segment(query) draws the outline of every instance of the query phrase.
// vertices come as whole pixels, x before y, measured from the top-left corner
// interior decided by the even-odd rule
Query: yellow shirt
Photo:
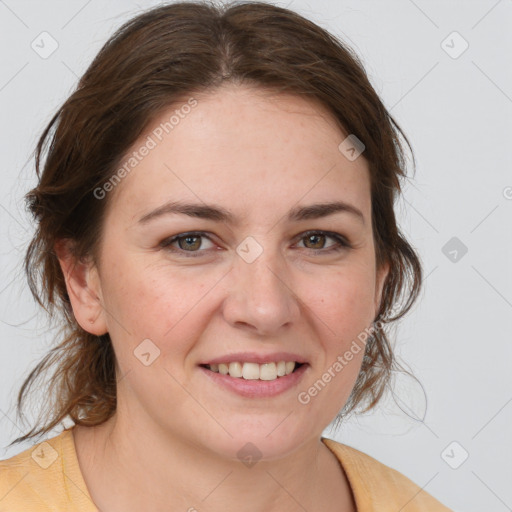
[[[72,431],[71,427],[56,436],[40,443],[6,460],[0,462],[0,512],[98,512],[90,496],[79,467]],[[355,500],[358,512],[453,512],[400,473],[359,450],[326,438],[321,438],[325,445],[336,455],[348,478]]]

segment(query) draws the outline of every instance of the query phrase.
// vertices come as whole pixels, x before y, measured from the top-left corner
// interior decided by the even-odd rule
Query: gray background
[[[397,378],[394,401],[390,396],[375,412],[352,418],[336,433],[326,430],[325,435],[355,447],[402,472],[454,510],[471,512],[512,510],[512,387],[511,383],[512,271],[512,158],[510,153],[512,130],[512,0],[438,1],[415,0],[373,1],[297,0],[276,4],[294,9],[342,38],[360,54],[374,87],[411,141],[418,161],[416,175],[409,181],[396,208],[402,229],[421,256],[425,273],[424,289],[416,306],[396,331],[396,352],[419,379],[423,388],[411,379]],[[15,394],[28,372],[53,342],[44,315],[37,309],[26,285],[21,266],[21,257],[33,230],[21,198],[35,183],[31,153],[44,126],[68,95],[100,47],[119,25],[154,2],[79,0],[26,1],[0,0],[0,130],[2,185],[0,195],[0,460],[11,456],[32,444],[4,447],[21,432],[13,410]],[[45,30],[59,43],[56,52],[43,59],[30,46]],[[470,47],[459,55],[466,40]],[[462,256],[462,243],[468,251]]]

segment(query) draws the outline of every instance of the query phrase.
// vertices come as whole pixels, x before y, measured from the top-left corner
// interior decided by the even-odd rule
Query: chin
[[[291,413],[286,420],[287,414],[271,415],[264,418],[245,418],[239,421],[234,420],[227,422],[223,422],[223,426],[232,436],[228,435],[223,429],[223,434],[219,433],[217,429],[210,431],[203,442],[211,450],[220,456],[232,460],[248,461],[269,460],[281,458],[293,452],[309,438],[315,435],[312,431],[309,436],[304,423],[296,424],[297,417],[292,424],[292,418],[297,415]]]

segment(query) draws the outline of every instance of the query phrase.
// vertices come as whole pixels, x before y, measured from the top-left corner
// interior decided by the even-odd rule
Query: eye
[[[172,252],[188,257],[193,257],[200,256],[207,249],[212,249],[214,245],[210,238],[203,232],[187,232],[165,239],[160,243],[160,247]],[[348,249],[352,247],[346,238],[337,233],[322,231],[309,231],[300,235],[299,241],[305,241],[305,248],[319,254],[327,254],[334,252]],[[326,248],[325,244],[329,238],[335,242]],[[207,240],[210,244],[210,247],[203,247],[203,240]]]
[[[192,253],[203,252],[198,250],[202,245],[202,240],[206,239],[212,244],[209,248],[213,247],[211,240],[202,232],[191,232],[189,233],[185,233],[172,237],[161,242],[160,246],[174,252],[185,252]],[[177,242],[178,247],[175,249],[170,248]],[[187,256],[195,256],[195,254],[187,254]]]
[[[303,234],[300,240],[305,242],[306,248],[314,251],[318,253],[328,253],[350,248],[351,244],[343,236],[336,233],[321,231],[310,231]],[[325,248],[325,241],[330,238],[336,242],[327,248]]]

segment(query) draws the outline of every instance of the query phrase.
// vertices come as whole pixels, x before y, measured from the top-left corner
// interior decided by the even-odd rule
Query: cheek
[[[345,340],[348,336],[355,336],[372,322],[374,305],[374,283],[371,267],[362,267],[349,266],[345,269],[339,270],[332,274],[323,278],[314,288],[309,285],[302,295],[307,298],[306,303],[325,324],[325,329],[329,330],[339,342],[340,337]]]
[[[373,319],[373,300],[374,284],[370,267],[358,269],[352,266],[332,275],[313,290],[308,290],[306,304],[311,310],[317,330],[317,337],[323,349],[318,358],[316,370],[298,398],[300,403],[311,402],[316,411],[326,418],[333,418],[344,406],[352,390],[360,371],[369,328]]]
[[[205,296],[218,280],[219,277],[205,280],[204,276],[195,276],[190,273],[163,265],[147,265],[147,257],[141,257],[137,263],[136,259],[112,266],[105,295],[108,297],[107,310],[112,313],[109,319],[109,330],[116,349],[126,353],[127,357],[144,339],[150,339],[160,349],[163,361],[189,351],[193,340],[206,328],[204,324],[208,319],[203,310]]]

